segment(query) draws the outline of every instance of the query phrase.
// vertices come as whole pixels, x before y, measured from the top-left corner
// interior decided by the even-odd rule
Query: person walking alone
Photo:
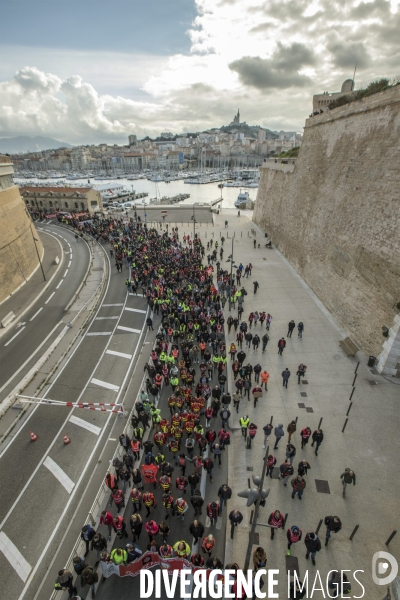
[[[285,434],[284,435],[283,424],[281,423],[280,422],[274,430],[274,433],[276,440],[275,442],[274,449],[277,449],[280,440]]]
[[[286,367],[286,369],[281,373],[283,382],[283,386],[287,388],[288,386],[288,382],[291,374],[290,370]]]
[[[345,473],[342,473],[340,477],[341,477],[343,488],[343,497],[345,497],[345,491],[348,484],[352,484],[355,485],[356,483],[356,476],[354,472],[348,468],[346,468],[344,472]]]
[[[315,567],[315,561],[316,553],[321,550],[321,543],[318,537],[314,532],[311,532],[306,534],[304,542],[306,547],[306,559],[308,559],[311,553],[312,563]]]
[[[286,342],[284,338],[282,337],[278,342],[278,353],[281,357],[286,346]]]

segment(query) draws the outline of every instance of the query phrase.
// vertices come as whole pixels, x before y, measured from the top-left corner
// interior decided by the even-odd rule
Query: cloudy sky
[[[0,44],[0,137],[19,135],[48,135],[73,144],[106,142],[125,143],[128,134],[155,136],[166,130],[176,133],[202,130],[229,123],[239,107],[242,120],[276,130],[301,130],[311,108],[312,95],[326,90],[338,91],[344,79],[352,77],[357,62],[356,88],[380,76],[400,76],[400,0],[266,0],[120,0],[113,2],[102,0],[14,0],[3,5]]]

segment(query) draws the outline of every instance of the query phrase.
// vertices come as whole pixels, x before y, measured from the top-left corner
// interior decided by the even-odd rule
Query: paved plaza
[[[215,218],[214,239],[229,235],[224,244],[224,262],[231,251],[231,239],[234,234],[234,260],[236,265],[253,263],[253,274],[241,280],[247,291],[243,316],[246,321],[251,311],[265,311],[273,316],[266,353],[262,354],[260,345],[256,352],[243,348],[247,355],[244,363],[259,364],[271,374],[268,388],[254,409],[252,401],[241,400],[239,413],[231,418],[231,427],[239,429],[239,417],[245,414],[259,427],[252,450],[247,450],[240,430],[234,431],[228,483],[234,490],[230,508],[239,508],[246,517],[235,535],[235,544],[231,543],[227,532],[226,562],[235,561],[242,566],[248,541],[250,510],[245,508],[245,500],[237,497],[237,492],[246,489],[248,478],[253,474],[261,475],[264,455],[262,427],[273,419],[273,426],[283,422],[285,432],[289,421],[298,418],[297,430],[291,440],[298,452],[293,462],[296,475],[298,462],[305,457],[311,467],[306,477],[307,485],[301,502],[296,498],[292,500],[290,486],[284,487],[281,480],[266,478],[265,486],[271,490],[265,508],[260,508],[259,522],[266,524],[270,513],[277,509],[288,516],[285,531],[279,530],[271,542],[269,528],[257,527],[260,544],[267,552],[268,568],[278,568],[285,573],[286,528],[296,524],[303,532],[303,541],[292,546],[292,556],[298,557],[300,577],[309,569],[309,580],[317,569],[325,575],[332,569],[364,570],[361,580],[367,591],[366,597],[377,600],[385,594],[371,579],[371,560],[375,552],[385,550],[400,558],[400,536],[395,536],[388,549],[384,543],[398,524],[398,500],[400,489],[396,463],[399,447],[399,419],[400,381],[392,378],[386,379],[367,367],[367,358],[360,351],[355,358],[347,358],[338,343],[347,335],[278,251],[266,249],[263,235],[247,216],[237,217],[237,211],[227,209]],[[317,555],[315,568],[305,558],[304,538],[307,532],[315,531],[319,521],[328,515],[338,515],[343,524],[342,530],[331,539],[328,548],[324,548],[325,528],[323,524],[319,534],[323,548]],[[301,450],[300,430],[308,425],[314,432],[321,418],[324,440],[317,457],[310,444]],[[356,473],[356,486],[347,486],[346,499],[342,497],[341,475],[347,466]],[[275,439],[273,435],[269,439],[270,452],[277,457],[277,466],[284,462],[287,435],[281,440],[278,450],[273,450]],[[287,339],[287,324],[291,320],[304,323],[305,329],[302,339],[298,339],[296,328],[291,339]],[[300,363],[307,365],[306,384],[297,384],[296,370]],[[355,370],[360,360],[347,426],[343,434]],[[328,481],[329,493],[318,493],[315,480]],[[281,373],[287,366],[291,372],[288,388],[283,388]],[[282,356],[278,355],[277,343],[282,336],[288,342]],[[286,577],[280,577],[279,591],[282,598],[286,590]],[[359,528],[352,542],[348,539],[357,524]],[[253,280],[260,284],[257,294],[253,294]],[[226,345],[235,340],[234,327]],[[251,330],[262,336],[259,324]],[[359,595],[361,589],[356,585],[353,595]],[[228,302],[225,307],[225,318],[229,315]],[[252,230],[256,233],[256,250]],[[232,372],[229,367],[231,385],[233,381]],[[318,591],[314,597],[324,597]],[[223,224],[228,219],[228,230]]]

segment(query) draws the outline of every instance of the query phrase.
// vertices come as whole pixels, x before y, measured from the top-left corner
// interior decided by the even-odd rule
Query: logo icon
[[[372,578],[375,584],[383,586],[391,583],[396,577],[398,573],[398,564],[396,559],[392,555],[388,553],[383,551],[379,551],[373,555],[372,562]],[[379,577],[388,572],[389,566],[390,564],[391,570],[390,574],[384,577]]]

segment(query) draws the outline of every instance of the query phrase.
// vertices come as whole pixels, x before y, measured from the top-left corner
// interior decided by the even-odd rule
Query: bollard
[[[358,362],[356,368],[354,372],[356,375],[360,362]]]
[[[298,420],[298,416],[296,416],[295,422],[297,425]]]
[[[271,416],[270,423],[271,426],[273,421],[273,416]]]
[[[348,410],[346,414],[346,416],[348,416],[351,409],[353,403],[351,401],[348,409]]]
[[[346,427],[348,420],[348,418],[346,418],[345,422],[342,429],[342,433],[343,433]]]
[[[315,533],[318,534],[319,531],[322,525],[323,521],[323,519],[320,519],[319,523],[316,529]]]
[[[242,233],[243,233],[241,230],[241,236],[242,238]]]
[[[353,530],[351,534],[349,539],[352,540],[357,531],[359,527],[358,523]]]
[[[282,527],[284,528],[286,524],[288,516],[288,513],[286,513],[284,518],[283,525]]]
[[[393,531],[386,542],[385,543],[386,546],[388,546],[391,541],[396,534],[397,532],[397,530],[393,530]]]
[[[321,417],[318,425],[318,429],[320,429],[323,419],[323,417]]]
[[[352,385],[354,387],[357,376],[357,373],[355,373],[354,379]]]
[[[353,387],[349,400],[350,402],[355,391],[355,387]]]

